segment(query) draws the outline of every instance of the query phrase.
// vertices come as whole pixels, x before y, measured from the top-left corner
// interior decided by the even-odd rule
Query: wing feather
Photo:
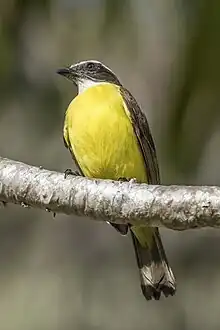
[[[155,145],[152,137],[148,123],[145,115],[140,108],[137,102],[130,92],[126,89],[120,86],[120,92],[122,96],[130,116],[135,134],[137,138],[144,160],[146,168],[146,172],[148,179],[148,184],[160,184],[160,177]]]

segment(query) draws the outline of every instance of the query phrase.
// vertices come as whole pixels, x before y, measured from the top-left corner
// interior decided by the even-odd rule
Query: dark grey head
[[[65,68],[62,68],[57,71],[57,73],[64,76],[73,82],[78,86],[81,91],[93,85],[104,82],[111,83],[121,86],[121,84],[115,74],[106,66],[100,62],[98,61],[93,60],[89,60],[87,61],[83,61]]]

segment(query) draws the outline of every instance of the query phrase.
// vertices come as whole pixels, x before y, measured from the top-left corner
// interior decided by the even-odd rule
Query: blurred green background
[[[113,69],[127,88],[132,92],[147,115],[157,147],[163,183],[220,184],[220,149],[220,4],[219,0],[75,0],[0,0],[0,155],[6,157],[53,170],[63,171],[72,166],[71,157],[63,145],[62,128],[65,108],[76,93],[75,87],[55,73],[57,68],[86,59],[99,59]],[[0,330],[63,330],[76,329],[125,330],[220,329],[220,236],[218,230],[201,230],[178,233],[167,230],[161,231],[170,263],[177,278],[178,287],[177,296],[159,301],[146,302],[140,292],[138,275],[131,240],[122,237],[109,226],[86,219],[58,215],[54,220],[52,215],[38,210],[28,210],[9,204],[5,209],[1,209],[0,232]]]

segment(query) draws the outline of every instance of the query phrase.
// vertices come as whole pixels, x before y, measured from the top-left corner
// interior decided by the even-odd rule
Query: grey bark
[[[138,225],[147,225],[152,226],[165,227],[176,230],[181,230],[193,228],[210,227],[220,227],[220,187],[212,186],[164,186],[160,185],[156,186],[144,184],[136,184],[133,179],[129,182],[120,182],[108,180],[101,180],[70,176],[64,179],[64,174],[52,171],[3,158],[0,158],[0,200],[3,204],[8,203],[14,203],[26,207],[34,207],[39,208],[56,213],[63,213],[69,215],[87,216],[97,220],[108,221],[119,223],[130,223]]]

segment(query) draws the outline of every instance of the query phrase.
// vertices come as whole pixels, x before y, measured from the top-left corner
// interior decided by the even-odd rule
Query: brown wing
[[[120,92],[123,98],[129,112],[133,127],[135,133],[146,165],[146,172],[148,179],[148,184],[160,184],[160,179],[158,163],[156,155],[156,151],[153,139],[150,130],[146,117],[140,108],[136,101],[132,95],[126,88],[120,87]]]

